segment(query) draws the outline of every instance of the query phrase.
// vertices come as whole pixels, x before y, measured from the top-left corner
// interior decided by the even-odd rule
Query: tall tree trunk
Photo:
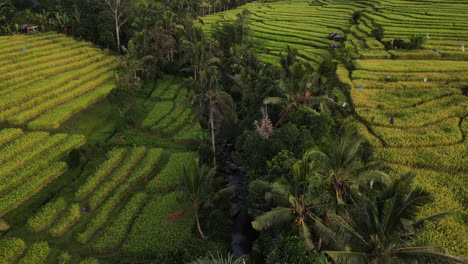
[[[202,239],[205,240],[206,238],[201,228],[200,220],[199,219],[199,215],[198,210],[199,212],[198,206],[195,206],[195,216],[197,224],[197,227]]]
[[[214,124],[213,116],[213,112],[210,106],[210,118],[211,136],[212,141],[213,159],[214,167],[216,167],[216,156],[215,141]]]
[[[117,51],[120,52],[120,31],[119,22],[117,17],[115,17],[115,27],[116,33],[117,47]]]

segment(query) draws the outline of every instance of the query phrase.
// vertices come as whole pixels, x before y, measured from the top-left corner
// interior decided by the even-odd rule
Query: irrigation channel
[[[247,172],[242,168],[237,166],[233,161],[231,157],[231,154],[233,150],[232,144],[225,144],[224,147],[226,155],[226,161],[225,172],[228,177],[228,186],[233,186],[234,189],[231,201],[231,214],[233,222],[233,225],[231,237],[231,251],[235,260],[250,253],[252,246],[252,242],[258,237],[258,233],[252,228],[251,223],[252,219],[248,214],[248,210],[247,193],[245,189],[245,184],[244,180]]]

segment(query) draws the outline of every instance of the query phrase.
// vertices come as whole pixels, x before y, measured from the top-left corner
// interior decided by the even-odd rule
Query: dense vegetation
[[[374,0],[250,1],[55,0],[21,1],[0,0],[0,195],[0,263],[323,263],[466,263],[468,254],[466,200],[468,108],[467,91],[468,56],[463,43],[468,35],[468,6],[465,0],[437,1]],[[21,24],[36,24],[38,33],[26,34]]]

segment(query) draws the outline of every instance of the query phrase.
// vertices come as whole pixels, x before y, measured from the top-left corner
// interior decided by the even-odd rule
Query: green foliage
[[[10,264],[14,263],[18,256],[22,254],[26,247],[26,245],[24,241],[18,238],[8,237],[9,238],[4,238],[0,239],[0,259],[2,264]]]
[[[89,177],[86,183],[79,188],[75,194],[75,200],[81,200],[88,196],[107,176],[112,171],[117,167],[119,163],[123,158],[126,152],[126,149],[121,148],[119,149],[114,149],[110,151],[107,155],[107,160],[101,164],[101,165],[93,175]]]
[[[67,264],[69,263],[71,259],[71,255],[67,252],[61,252],[60,255],[58,255],[57,259],[58,263],[56,264]]]
[[[86,259],[78,263],[81,264],[98,264],[100,263],[97,259],[93,258],[86,258]]]
[[[49,183],[65,172],[67,169],[67,164],[63,162],[57,162],[52,164],[47,163],[45,164],[50,164],[48,168],[42,171],[34,177],[9,193],[5,196],[0,199],[0,216],[4,216],[3,215],[19,206],[19,205],[39,191]]]
[[[190,262],[190,264],[246,264],[245,259],[241,258],[234,260],[232,255],[229,254],[227,257],[223,256],[219,254],[215,256],[214,256],[210,253],[210,257],[202,257],[197,259],[197,260]]]
[[[65,232],[74,224],[77,222],[80,217],[80,208],[79,204],[72,204],[61,218],[59,218],[57,222],[49,231],[52,236],[55,237],[61,236]]]
[[[29,218],[27,223],[28,229],[32,231],[37,232],[41,231],[50,226],[53,222],[66,207],[67,205],[66,201],[62,198],[59,198],[54,201],[49,202],[40,209],[33,217]]]
[[[414,49],[420,49],[422,48],[422,44],[427,40],[426,37],[422,34],[413,34],[409,36],[410,45],[409,48]]]
[[[268,170],[267,168],[268,176],[267,180],[271,182],[275,181],[276,180],[289,174],[292,166],[296,161],[296,159],[293,153],[288,150],[282,150],[271,160],[267,162]]]
[[[179,182],[179,177],[182,173],[183,168],[180,164],[185,164],[186,162],[195,158],[195,153],[189,152],[183,153],[176,153],[171,155],[168,162],[161,172],[156,176],[156,178],[151,180],[147,185],[147,190],[151,192],[165,192],[169,191],[174,190]]]
[[[130,224],[146,201],[149,196],[145,193],[136,193],[128,203],[122,210],[118,215],[103,231],[98,238],[94,241],[92,245],[93,249],[99,252],[106,252],[115,248],[120,245],[131,228]]]
[[[308,252],[301,238],[297,236],[281,236],[274,240],[272,244],[272,248],[266,256],[265,264],[287,264],[291,263],[298,264],[329,264],[325,256],[319,253],[314,251]]]
[[[271,137],[267,139],[263,137],[256,131],[246,131],[236,140],[236,153],[234,153],[234,157],[239,164],[247,168],[254,178],[266,175],[267,173],[267,161],[271,160],[278,153],[283,150],[288,150],[298,157],[307,148],[311,146],[313,142],[311,132],[305,128],[298,128],[295,124],[287,123],[274,131]]]
[[[124,113],[135,103],[135,95],[132,90],[128,88],[118,87],[119,88],[112,89],[107,96],[107,98],[112,105],[118,110],[121,117],[123,117]]]
[[[40,264],[45,263],[45,261],[49,253],[50,249],[47,242],[36,242],[27,250],[26,254],[22,257],[18,263],[19,264]]]
[[[118,166],[111,174],[107,176],[104,182],[102,182],[89,198],[88,205],[93,210],[97,208],[116,187],[120,184],[131,174],[132,170],[139,162],[144,155],[146,151],[146,147],[140,147],[134,147],[128,151],[128,153]]]
[[[384,29],[381,25],[377,25],[374,29],[372,29],[371,33],[376,40],[381,41],[384,35]]]
[[[122,248],[123,254],[136,254],[143,257],[155,257],[162,263],[180,263],[179,254],[185,251],[192,239],[192,230],[194,223],[193,211],[186,209],[188,204],[177,201],[184,194],[181,192],[173,192],[162,196],[156,196],[147,204],[139,218],[137,218],[127,239]],[[148,234],[154,234],[154,236],[148,236]]]
[[[311,130],[311,135],[315,143],[318,144],[323,143],[332,133],[335,129],[335,123],[333,119],[329,114],[323,113],[318,114],[309,108],[305,107],[299,107],[291,119],[291,122],[295,124],[299,127],[306,127],[310,132]]]

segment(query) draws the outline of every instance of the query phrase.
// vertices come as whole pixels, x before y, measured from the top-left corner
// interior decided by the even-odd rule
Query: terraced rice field
[[[211,26],[233,19],[244,9],[252,13],[249,20],[258,52],[265,61],[278,63],[278,54],[288,45],[298,48],[301,58],[316,65],[329,55],[328,46],[337,43],[327,39],[329,33],[337,32],[346,36],[345,46],[356,48],[360,58],[354,61],[354,69],[350,72],[341,64],[336,71],[340,80],[349,86],[358,127],[376,149],[374,157],[385,162],[395,174],[413,170],[417,175],[419,183],[435,196],[435,204],[425,208],[420,217],[451,210],[456,213],[437,223],[431,223],[421,237],[423,243],[441,245],[457,255],[468,255],[467,207],[468,145],[466,138],[468,126],[468,99],[462,93],[461,87],[468,84],[468,49],[462,50],[463,44],[468,46],[468,5],[466,1],[458,0],[448,2],[393,0],[387,1],[373,0],[369,1],[278,1],[267,3],[250,3],[237,9],[204,17],[204,29],[212,32]],[[426,38],[421,50],[385,50],[384,42],[400,37],[407,43],[410,34],[422,34]],[[381,25],[384,30],[382,42],[376,40],[371,31]],[[351,16],[356,11],[362,11],[357,24],[351,24]],[[390,117],[394,117],[395,125],[389,125]],[[359,89],[362,84],[363,92]]]
[[[352,2],[339,0],[326,5],[319,2],[301,1],[277,1],[264,4],[257,2],[247,4],[236,9],[207,16],[202,18],[205,23],[203,27],[206,32],[213,32],[213,25],[227,21],[237,19],[236,15],[245,10],[252,12],[249,18],[251,28],[253,32],[252,37],[258,52],[263,60],[271,62],[278,63],[279,52],[284,51],[285,47],[289,45],[299,50],[301,58],[310,62],[313,66],[317,66],[326,58],[330,56],[328,46],[339,43],[328,39],[329,34],[335,32],[342,34],[347,31],[351,24],[350,21],[352,15],[357,8]]]
[[[48,184],[57,178],[67,170],[67,164],[61,160],[71,149],[79,147],[85,143],[85,137],[77,135],[58,134],[52,135],[46,132],[32,132],[26,133],[19,129],[2,129],[0,133],[0,217],[13,210],[38,192]]]
[[[74,114],[102,98],[114,87],[113,80],[113,71],[115,64],[114,58],[109,56],[89,43],[79,42],[60,34],[37,34],[0,37],[0,122],[7,122],[12,125],[23,125],[29,129],[52,129],[58,127]]]
[[[194,219],[189,209],[172,221],[166,220],[169,215],[189,207],[179,199],[182,194],[176,190],[183,163],[197,156],[185,143],[192,142],[195,135],[201,131],[201,126],[187,126],[194,112],[188,106],[182,109],[181,104],[189,95],[183,80],[168,76],[161,80],[147,83],[154,91],[153,96],[144,104],[152,107],[142,125],[146,130],[141,132],[154,137],[146,141],[147,145],[127,145],[112,138],[103,142],[110,145],[101,148],[87,144],[87,136],[57,132],[67,130],[61,125],[68,119],[78,122],[90,117],[72,118],[73,115],[105,97],[114,86],[115,59],[88,43],[75,41],[62,35],[46,34],[0,37],[0,231],[0,263],[67,263],[96,264],[107,258],[133,259],[144,255],[148,258],[172,253],[173,248],[183,248],[186,241],[197,238],[193,233]],[[92,149],[92,154],[87,163],[78,168],[71,166],[69,152],[81,148],[81,152]],[[147,234],[158,234],[158,239]],[[100,104],[108,103],[104,99]]]
[[[175,191],[182,168],[180,164],[186,160],[197,157],[193,152],[171,152],[158,148],[149,148],[140,146],[129,148],[114,148],[108,152],[106,158],[86,167],[84,180],[61,192],[31,214],[26,223],[27,232],[36,233],[35,237],[53,241],[65,236],[72,240],[69,244],[85,248],[93,255],[120,252],[125,256],[131,257],[144,255],[148,257],[167,252],[174,248],[174,243],[180,244],[192,238],[192,229],[194,220],[189,209],[175,221],[168,221],[166,217],[189,206],[178,201],[182,194]],[[6,263],[28,263],[21,260],[29,258],[27,254],[33,254],[36,258],[41,257],[47,258],[49,249],[45,241],[26,246],[23,240],[18,238],[4,238],[0,244],[0,259],[6,259]],[[51,173],[46,175],[38,174],[37,178],[48,180],[56,175]],[[1,198],[4,206],[3,200],[16,198],[14,191]],[[66,168],[62,163],[56,163],[63,166],[49,166],[48,171]],[[48,258],[58,260],[61,255]],[[149,233],[158,235],[148,237]],[[23,191],[24,196],[30,194]]]
[[[161,136],[173,138],[177,142],[184,142],[193,140],[201,130],[199,123],[193,126],[191,124],[194,114],[190,106],[190,101],[186,99],[194,94],[188,92],[188,89],[184,85],[184,80],[176,78],[170,75],[164,76],[155,83],[151,82],[146,85],[153,85],[154,89],[150,99],[153,103],[153,107],[146,119],[142,121],[142,126]]]
[[[445,211],[454,211],[454,215],[447,217],[436,223],[430,223],[421,238],[422,242],[441,245],[453,253],[461,255],[468,255],[468,232],[466,226],[467,211],[468,145],[466,138],[468,130],[468,101],[460,88],[467,84],[468,62],[468,53],[461,50],[462,42],[468,40],[467,12],[468,4],[463,1],[453,1],[449,3],[443,3],[436,1],[366,1],[365,9],[359,23],[350,29],[350,40],[347,44],[357,47],[362,59],[354,61],[355,70],[350,73],[340,72],[341,77],[351,88],[350,92],[361,131],[375,147],[375,158],[385,161],[394,173],[410,171],[417,173],[418,182],[435,196],[435,203],[422,211],[421,217]],[[410,34],[422,34],[427,38],[422,50],[384,50],[383,45],[368,45],[369,40],[375,43],[376,40],[371,38],[370,30],[379,24],[385,29],[383,42],[395,38],[407,39]],[[394,117],[394,126],[389,123],[390,117]]]

